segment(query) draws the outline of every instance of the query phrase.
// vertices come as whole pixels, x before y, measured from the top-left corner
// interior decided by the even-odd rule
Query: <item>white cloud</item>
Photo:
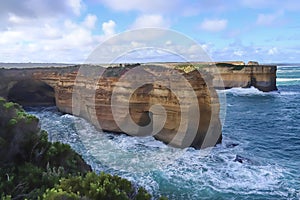
[[[115,34],[115,29],[116,23],[112,20],[107,21],[109,22],[104,22],[102,25],[102,29],[104,33],[105,36],[111,36]]]
[[[88,15],[87,15],[83,23],[84,26],[90,29],[96,28],[95,27],[97,20],[97,16],[95,15],[90,14]]]
[[[55,39],[59,38],[62,34],[58,29],[58,28],[53,26],[49,24],[45,24],[45,25],[42,29],[42,35],[46,36],[44,37],[50,39]]]
[[[115,33],[114,28],[116,26],[115,22],[111,20],[103,23],[103,30],[104,34],[99,33],[95,33],[94,29],[97,29],[97,17],[91,14],[87,14],[82,21],[76,21],[71,18],[56,18],[52,19],[46,18],[40,18],[36,19],[32,18],[24,18],[24,20],[19,16],[11,14],[10,17],[10,22],[5,29],[0,30],[0,61],[3,62],[78,62],[84,62],[90,52],[102,41],[107,37]]]
[[[166,19],[162,18],[164,17],[160,15],[153,14],[151,15],[142,15],[137,18],[131,27],[132,28],[144,28],[148,27],[165,28],[169,27],[169,25]]]
[[[236,51],[234,51],[233,54],[240,57],[244,55],[246,53],[244,51],[238,50]]]
[[[268,14],[259,14],[257,18],[256,23],[258,25],[268,26],[276,24],[280,23],[279,22],[280,17],[283,15],[283,12],[276,12],[278,13]]]
[[[227,20],[225,19],[214,19],[208,20],[210,19],[206,19],[201,23],[200,28],[207,31],[216,32],[221,31],[225,29],[226,29],[227,25]]]
[[[274,47],[270,49],[269,48],[268,55],[273,55],[278,53],[278,49],[276,47]]]
[[[8,16],[8,22],[15,24],[21,24],[25,22],[26,20],[26,19],[16,15],[13,13],[8,13],[9,18]]]
[[[67,0],[68,4],[72,9],[74,13],[74,14],[79,15],[81,14],[81,11],[84,7],[82,1],[83,0]]]

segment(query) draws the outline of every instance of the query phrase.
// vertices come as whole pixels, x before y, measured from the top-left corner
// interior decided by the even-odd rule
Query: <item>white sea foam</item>
[[[276,81],[279,82],[287,82],[300,81],[300,78],[277,78]]]
[[[187,189],[199,194],[203,188],[213,188],[215,191],[232,193],[245,195],[254,194],[265,194],[266,191],[270,191],[270,194],[276,194],[276,191],[280,190],[280,180],[283,176],[283,170],[281,167],[269,165],[255,165],[251,163],[244,163],[234,162],[235,154],[232,154],[232,149],[224,149],[221,147],[208,158],[201,158],[197,155],[199,151],[188,151],[179,159],[165,170],[165,176],[166,182],[170,181],[177,185],[183,189]],[[187,185],[181,185],[183,181]],[[185,180],[188,180],[189,185]],[[287,194],[283,194],[285,197]]]
[[[278,93],[276,92],[263,92],[252,86],[253,87],[247,88],[233,88],[226,90],[225,89],[226,94],[231,94],[235,96],[244,96],[261,95],[272,95]]]
[[[298,67],[297,69],[289,70],[283,69],[277,70],[277,73],[293,73],[291,74],[296,73],[300,73],[300,69]]]

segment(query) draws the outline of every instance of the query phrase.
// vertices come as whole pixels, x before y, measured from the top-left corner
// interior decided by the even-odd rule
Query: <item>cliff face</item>
[[[217,64],[218,69],[222,80],[218,80],[216,75],[214,82],[217,88],[222,86],[219,81],[223,81],[225,89],[236,87],[240,87],[245,88],[252,86],[262,91],[267,92],[277,90],[276,83],[276,70],[277,70],[276,66],[262,65],[227,65],[229,64],[223,65]],[[206,68],[207,72],[210,70]]]
[[[220,62],[214,63],[214,62],[176,63],[171,63],[167,64],[174,67],[185,71],[189,71],[192,69],[196,69],[213,74],[213,82],[214,88],[219,89],[228,89],[236,87],[248,88],[252,86],[263,92],[268,92],[277,90],[276,83],[276,76],[277,66],[271,65],[261,65],[257,62],[253,61],[249,61],[247,65],[241,61],[234,61],[230,62]]]
[[[63,73],[59,75],[54,73],[34,73],[35,79],[43,80],[49,83],[56,82],[55,91],[56,106],[63,112],[77,115],[89,120],[97,127],[107,131],[120,132],[135,136],[147,136],[151,135],[160,140],[173,146],[184,148],[190,146],[197,148],[202,148],[215,145],[221,141],[221,126],[219,118],[219,104],[217,95],[211,85],[211,82],[205,82],[199,72],[195,71],[188,73],[158,66],[144,66],[140,68],[111,68],[107,69],[103,68],[91,68],[89,72],[76,71],[69,73]],[[207,77],[207,80],[212,80],[212,77]],[[94,74],[103,74],[100,77]]]

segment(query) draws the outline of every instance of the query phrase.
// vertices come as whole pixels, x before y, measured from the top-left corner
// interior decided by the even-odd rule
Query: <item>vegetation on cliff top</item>
[[[98,175],[90,171],[91,167],[84,162],[80,155],[75,152],[69,145],[56,142],[52,143],[48,141],[47,132],[40,129],[39,123],[39,119],[32,115],[27,114],[17,103],[8,102],[0,97],[0,199],[47,199],[51,200],[66,199],[70,200],[75,199],[151,199],[151,195],[146,192],[143,188],[135,188],[129,180],[103,173]]]
[[[174,67],[177,69],[182,70],[187,73],[192,71],[196,69],[199,69],[212,66],[220,67],[224,67],[231,68],[233,70],[241,70],[246,66],[244,65],[228,63],[224,63],[220,62],[221,63],[215,63],[215,65],[208,63],[189,63],[179,64]]]

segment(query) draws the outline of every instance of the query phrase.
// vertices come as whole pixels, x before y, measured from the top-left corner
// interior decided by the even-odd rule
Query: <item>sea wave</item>
[[[281,69],[277,70],[277,73],[286,73],[284,74],[289,73],[300,73],[300,69],[299,68],[295,68],[297,69],[289,70]]]
[[[287,82],[300,81],[300,78],[277,78],[276,81],[279,82]]]
[[[234,96],[244,96],[261,95],[265,96],[267,95],[271,95],[278,94],[278,92],[277,91],[269,92],[263,92],[252,86],[253,87],[247,88],[243,88],[237,87],[239,88],[233,88],[226,90],[225,89],[226,94],[230,94]]]

